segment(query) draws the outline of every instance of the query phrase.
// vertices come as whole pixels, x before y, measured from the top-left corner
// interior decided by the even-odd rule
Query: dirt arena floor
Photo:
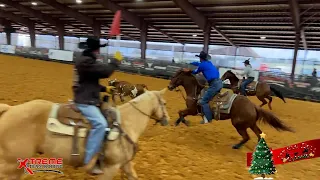
[[[231,124],[229,120],[216,122],[206,125],[199,125],[200,117],[188,117],[192,122],[192,128],[181,125],[177,127],[172,126],[174,120],[178,117],[177,111],[185,107],[183,100],[178,92],[167,92],[166,97],[168,111],[172,119],[171,126],[165,127],[150,125],[139,142],[140,150],[134,160],[137,172],[141,180],[220,180],[248,180],[253,179],[246,167],[246,153],[252,151],[256,144],[257,140],[253,133],[249,130],[252,139],[240,150],[234,150],[230,147],[239,141],[240,137]],[[36,99],[44,99],[56,102],[65,102],[71,98],[72,66],[58,63],[27,59],[19,57],[0,55],[0,102],[13,105]],[[273,112],[296,130],[297,133],[279,132],[265,125],[260,125],[261,129],[267,134],[266,140],[269,146],[274,149],[303,141],[320,138],[320,104],[287,99],[286,104],[274,97],[273,106]],[[313,159],[276,166],[278,173],[272,177],[278,180],[320,180],[320,159]],[[45,180],[54,179],[75,180],[96,179],[84,173],[67,166],[63,169],[64,175],[58,175],[50,173],[39,173],[33,176],[26,175],[23,180],[37,179]],[[146,83],[151,90],[159,90],[167,86],[169,81],[165,80],[122,73],[116,73],[111,77],[135,83]],[[261,104],[255,97],[250,98],[255,104]],[[121,179],[119,175],[114,179]]]

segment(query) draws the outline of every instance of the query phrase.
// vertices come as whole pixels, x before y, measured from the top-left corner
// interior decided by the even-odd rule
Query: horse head
[[[170,82],[168,88],[170,91],[174,90],[175,88],[181,85],[186,85],[191,82],[192,82],[193,79],[195,79],[195,75],[194,77],[191,72],[186,72],[181,69],[182,70],[177,71],[177,73],[172,77]]]
[[[139,107],[139,109],[144,110],[150,109],[151,110],[151,114],[148,114],[146,111],[146,114],[143,111],[143,115],[144,114],[149,116],[150,118],[155,120],[157,124],[158,123],[159,123],[163,126],[167,126],[170,119],[170,117],[167,111],[166,106],[166,102],[163,97],[167,89],[166,87],[165,89],[164,89],[160,91],[147,91],[143,94],[140,96],[139,96],[131,101],[129,102],[136,104],[135,106]],[[141,102],[146,102],[144,101],[148,101],[148,103],[143,103]]]
[[[225,72],[221,78],[222,81],[224,81],[228,79],[231,81],[234,80],[239,80],[237,76],[230,70],[229,70]]]

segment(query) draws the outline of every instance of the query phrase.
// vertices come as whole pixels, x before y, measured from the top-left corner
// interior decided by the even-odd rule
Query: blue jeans
[[[217,79],[210,82],[209,83],[209,87],[203,96],[200,102],[201,107],[202,105],[203,112],[208,121],[210,121],[213,119],[212,115],[213,117],[209,104],[208,104],[212,99],[212,98],[220,92],[223,87],[223,84],[221,80],[219,79]]]
[[[240,89],[240,93],[245,96],[246,96],[246,89],[247,85],[249,85],[252,81],[253,83],[254,78],[250,77],[246,79],[242,82]]]
[[[85,155],[84,164],[88,164],[96,153],[99,153],[101,149],[100,149],[105,137],[105,130],[108,126],[107,122],[105,118],[102,114],[99,108],[93,105],[80,104],[76,104],[76,105],[82,113],[90,122],[92,126],[92,128],[89,133],[86,146],[86,151]]]

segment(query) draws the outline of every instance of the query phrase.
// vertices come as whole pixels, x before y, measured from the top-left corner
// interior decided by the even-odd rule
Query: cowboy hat
[[[86,42],[80,42],[79,44],[79,48],[82,49],[87,49],[96,50],[100,48],[101,47],[105,47],[108,45],[106,44],[100,44],[100,42],[99,38],[95,37],[91,37],[87,38]]]
[[[246,60],[242,63],[246,64],[250,64],[250,63],[249,59]]]
[[[206,53],[207,52],[201,51],[199,55],[195,55],[195,56],[205,60],[207,60],[211,58],[211,56]]]

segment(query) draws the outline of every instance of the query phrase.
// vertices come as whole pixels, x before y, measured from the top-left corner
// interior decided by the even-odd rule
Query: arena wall
[[[272,86],[278,89],[283,93],[286,98],[290,98],[311,101],[316,102],[320,102],[320,83],[317,78],[303,79],[298,78],[292,81],[289,77],[285,76],[286,75],[275,74],[275,72],[263,72],[255,71],[256,76],[255,80],[265,81]],[[120,71],[144,75],[161,78],[168,79],[174,75],[176,71],[182,68],[189,68],[193,69],[197,67],[188,64],[178,63],[172,63],[167,61],[155,60],[129,59],[125,58],[120,66]],[[0,53],[6,54],[47,61],[55,61],[61,63],[65,63],[72,64],[75,58],[81,54],[80,52],[66,51],[52,49],[40,48],[36,48],[20,46],[4,45],[0,45]],[[98,58],[105,63],[109,62],[109,57],[105,55],[102,55]],[[224,72],[231,68],[219,67],[220,75],[222,76]],[[228,83],[226,83],[224,87],[228,88]],[[234,71],[239,71],[236,69],[231,69]]]

